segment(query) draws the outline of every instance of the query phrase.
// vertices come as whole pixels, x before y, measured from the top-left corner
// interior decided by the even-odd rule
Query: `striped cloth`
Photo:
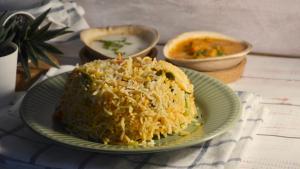
[[[220,136],[206,142],[202,144],[174,151],[149,154],[135,155],[118,155],[94,153],[77,150],[57,145],[50,141],[32,132],[21,120],[18,113],[18,106],[24,93],[19,93],[19,100],[12,106],[2,107],[0,111],[0,168],[27,169],[88,169],[121,168],[125,169],[130,168],[140,169],[161,168],[172,168],[194,169],[198,168],[205,169],[233,169],[237,168],[242,159],[247,147],[255,138],[255,133],[261,123],[262,123],[267,111],[260,103],[261,97],[252,93],[238,91],[237,93],[242,103],[242,116],[234,128],[228,132]],[[52,68],[43,79],[73,69],[73,66],[63,66],[59,69]]]

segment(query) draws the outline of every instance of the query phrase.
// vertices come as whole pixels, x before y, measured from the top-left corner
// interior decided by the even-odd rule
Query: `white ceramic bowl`
[[[140,56],[141,57],[146,56],[156,45],[159,40],[159,34],[157,30],[153,28],[141,25],[122,25],[120,26],[113,26],[98,28],[90,28],[82,31],[80,34],[81,41],[82,41],[90,54],[100,59],[106,59],[113,58],[113,57],[105,55],[94,49],[91,45],[92,41],[98,40],[103,36],[110,35],[127,34],[136,35],[143,39],[147,44],[146,48],[131,55],[126,57],[136,57]]]
[[[249,43],[245,41],[241,41],[231,37],[221,34],[213,32],[201,31],[197,31],[193,32],[187,32],[179,35],[173,39],[169,40],[165,46],[163,50],[164,55],[166,59],[176,65],[190,68],[201,71],[215,71],[230,68],[240,63],[252,49],[252,45]],[[179,59],[171,57],[170,58],[169,52],[173,47],[184,40],[192,38],[202,38],[204,37],[208,37],[222,39],[229,40],[241,43],[245,45],[246,46],[244,50],[238,53],[236,53],[229,55],[225,55],[221,57],[204,58],[196,59]]]

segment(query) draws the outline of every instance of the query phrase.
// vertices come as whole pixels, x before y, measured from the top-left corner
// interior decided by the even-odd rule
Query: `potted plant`
[[[41,62],[42,64],[43,62],[52,66],[58,67],[58,64],[50,58],[52,54],[60,55],[63,54],[62,52],[52,45],[48,43],[48,41],[59,36],[71,32],[66,30],[66,27],[60,29],[50,30],[51,22],[43,25],[43,22],[50,10],[49,9],[36,18],[29,14],[23,12],[19,12],[9,15],[5,12],[0,15],[0,69],[1,67],[0,76],[0,106],[4,105],[10,102],[13,95],[15,89],[17,65],[20,65],[19,71],[22,73],[24,81],[29,81],[31,77],[30,65],[38,68]]]
[[[12,42],[13,38],[14,38],[15,34],[11,32],[13,25],[13,23],[8,24],[4,25],[5,20],[7,16],[7,13],[4,13],[0,15],[0,68],[1,66],[0,77],[1,81],[0,82],[0,106],[2,106],[8,104],[12,98],[15,87],[16,78],[15,73],[16,75],[17,63],[18,49],[17,45]]]
[[[45,19],[50,10],[49,9],[36,18],[29,14],[28,13],[20,12],[15,13],[7,17],[7,20],[5,24],[12,25],[11,32],[15,34],[14,38],[11,40],[19,47],[18,54],[18,64],[20,65],[17,72],[22,74],[22,81],[26,82],[30,81],[32,73],[31,74],[30,68],[33,67],[39,68],[40,65],[45,63],[51,66],[58,67],[58,64],[52,59],[51,55],[62,55],[63,53],[55,47],[47,42],[48,41],[61,35],[71,32],[72,31],[67,31],[67,26],[60,29],[49,29],[51,25],[51,22],[44,24]]]

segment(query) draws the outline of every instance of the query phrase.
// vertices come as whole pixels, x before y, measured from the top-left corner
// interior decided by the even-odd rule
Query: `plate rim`
[[[225,84],[218,80],[212,77],[200,72],[191,69],[185,68],[181,68],[184,70],[191,71],[199,74],[199,75],[209,79],[213,81],[213,83],[217,83],[218,86],[222,86],[226,91],[230,93],[231,97],[238,108],[236,112],[235,111],[231,117],[233,117],[232,121],[227,121],[223,124],[214,130],[213,133],[199,141],[198,140],[194,140],[180,144],[172,145],[164,147],[156,147],[154,146],[149,149],[116,149],[94,148],[71,143],[67,143],[66,141],[62,141],[52,136],[41,131],[41,129],[35,127],[28,117],[24,115],[25,113],[23,108],[26,100],[29,97],[28,94],[33,91],[38,89],[37,88],[45,83],[50,80],[67,74],[71,72],[67,72],[50,77],[44,80],[31,88],[26,94],[21,104],[19,111],[20,116],[23,122],[35,133],[55,143],[72,148],[85,151],[103,153],[114,154],[118,153],[119,154],[138,154],[151,153],[176,150],[200,144],[212,139],[213,138],[222,134],[229,130],[236,124],[239,119],[241,115],[241,109],[242,111],[241,103],[237,95],[232,89]],[[100,144],[102,143],[93,142],[85,139],[79,138],[67,133],[63,133],[66,135],[75,137],[76,139],[80,139],[86,141],[96,144]]]

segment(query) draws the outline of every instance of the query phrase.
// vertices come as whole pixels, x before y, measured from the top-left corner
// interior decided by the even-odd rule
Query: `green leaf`
[[[48,14],[51,9],[50,7],[48,10],[47,10],[36,18],[32,23],[30,26],[30,30],[29,34],[31,34],[37,30],[40,25],[44,20]]]
[[[50,59],[47,55],[44,55],[39,59],[46,63],[54,67],[59,68],[59,65],[58,65]]]
[[[52,23],[50,22],[44,26],[40,29],[33,33],[32,33],[30,38],[33,39],[35,39],[41,36],[48,31],[48,30]]]
[[[7,13],[5,12],[1,14],[0,19],[0,41],[1,47],[4,47],[8,45],[13,39],[15,35],[15,33],[11,31],[13,24],[13,22],[10,23],[12,24],[7,24],[7,23],[5,24],[9,26],[3,26],[3,23],[4,21],[7,17]]]
[[[3,24],[7,17],[7,11],[5,11],[1,13],[0,18],[0,25],[4,25]]]
[[[63,55],[62,54],[64,53],[52,45],[49,44],[44,42],[40,42],[42,43],[39,43],[39,46],[44,50],[50,53],[57,54]]]
[[[20,40],[23,41],[27,39],[28,32],[30,29],[28,26],[24,28],[23,27],[19,27],[17,26],[15,31],[18,33],[18,38],[22,39]]]
[[[67,31],[65,30],[69,28],[68,27],[64,27],[64,28],[52,30],[50,30],[42,34],[39,38],[39,40],[41,40],[46,41],[54,38],[58,36],[72,32],[73,31]]]
[[[28,54],[30,59],[35,66],[38,67],[39,66],[38,63],[38,56],[37,55],[30,44],[28,43],[26,43],[26,50]]]
[[[60,67],[48,57],[50,56],[48,55],[39,47],[35,45],[32,46],[35,52],[39,57],[39,59],[48,64],[57,68]]]
[[[31,78],[30,72],[28,64],[28,57],[26,52],[23,51],[25,50],[21,50],[20,49],[19,54],[21,57],[19,57],[20,61],[21,61],[21,65],[22,65],[24,71],[25,79],[28,80]]]
[[[5,30],[0,28],[0,43],[5,40],[6,36],[6,31]]]
[[[9,45],[12,41],[15,35],[13,32],[12,34],[11,34],[7,37],[6,38],[1,44],[1,47],[5,47]]]

